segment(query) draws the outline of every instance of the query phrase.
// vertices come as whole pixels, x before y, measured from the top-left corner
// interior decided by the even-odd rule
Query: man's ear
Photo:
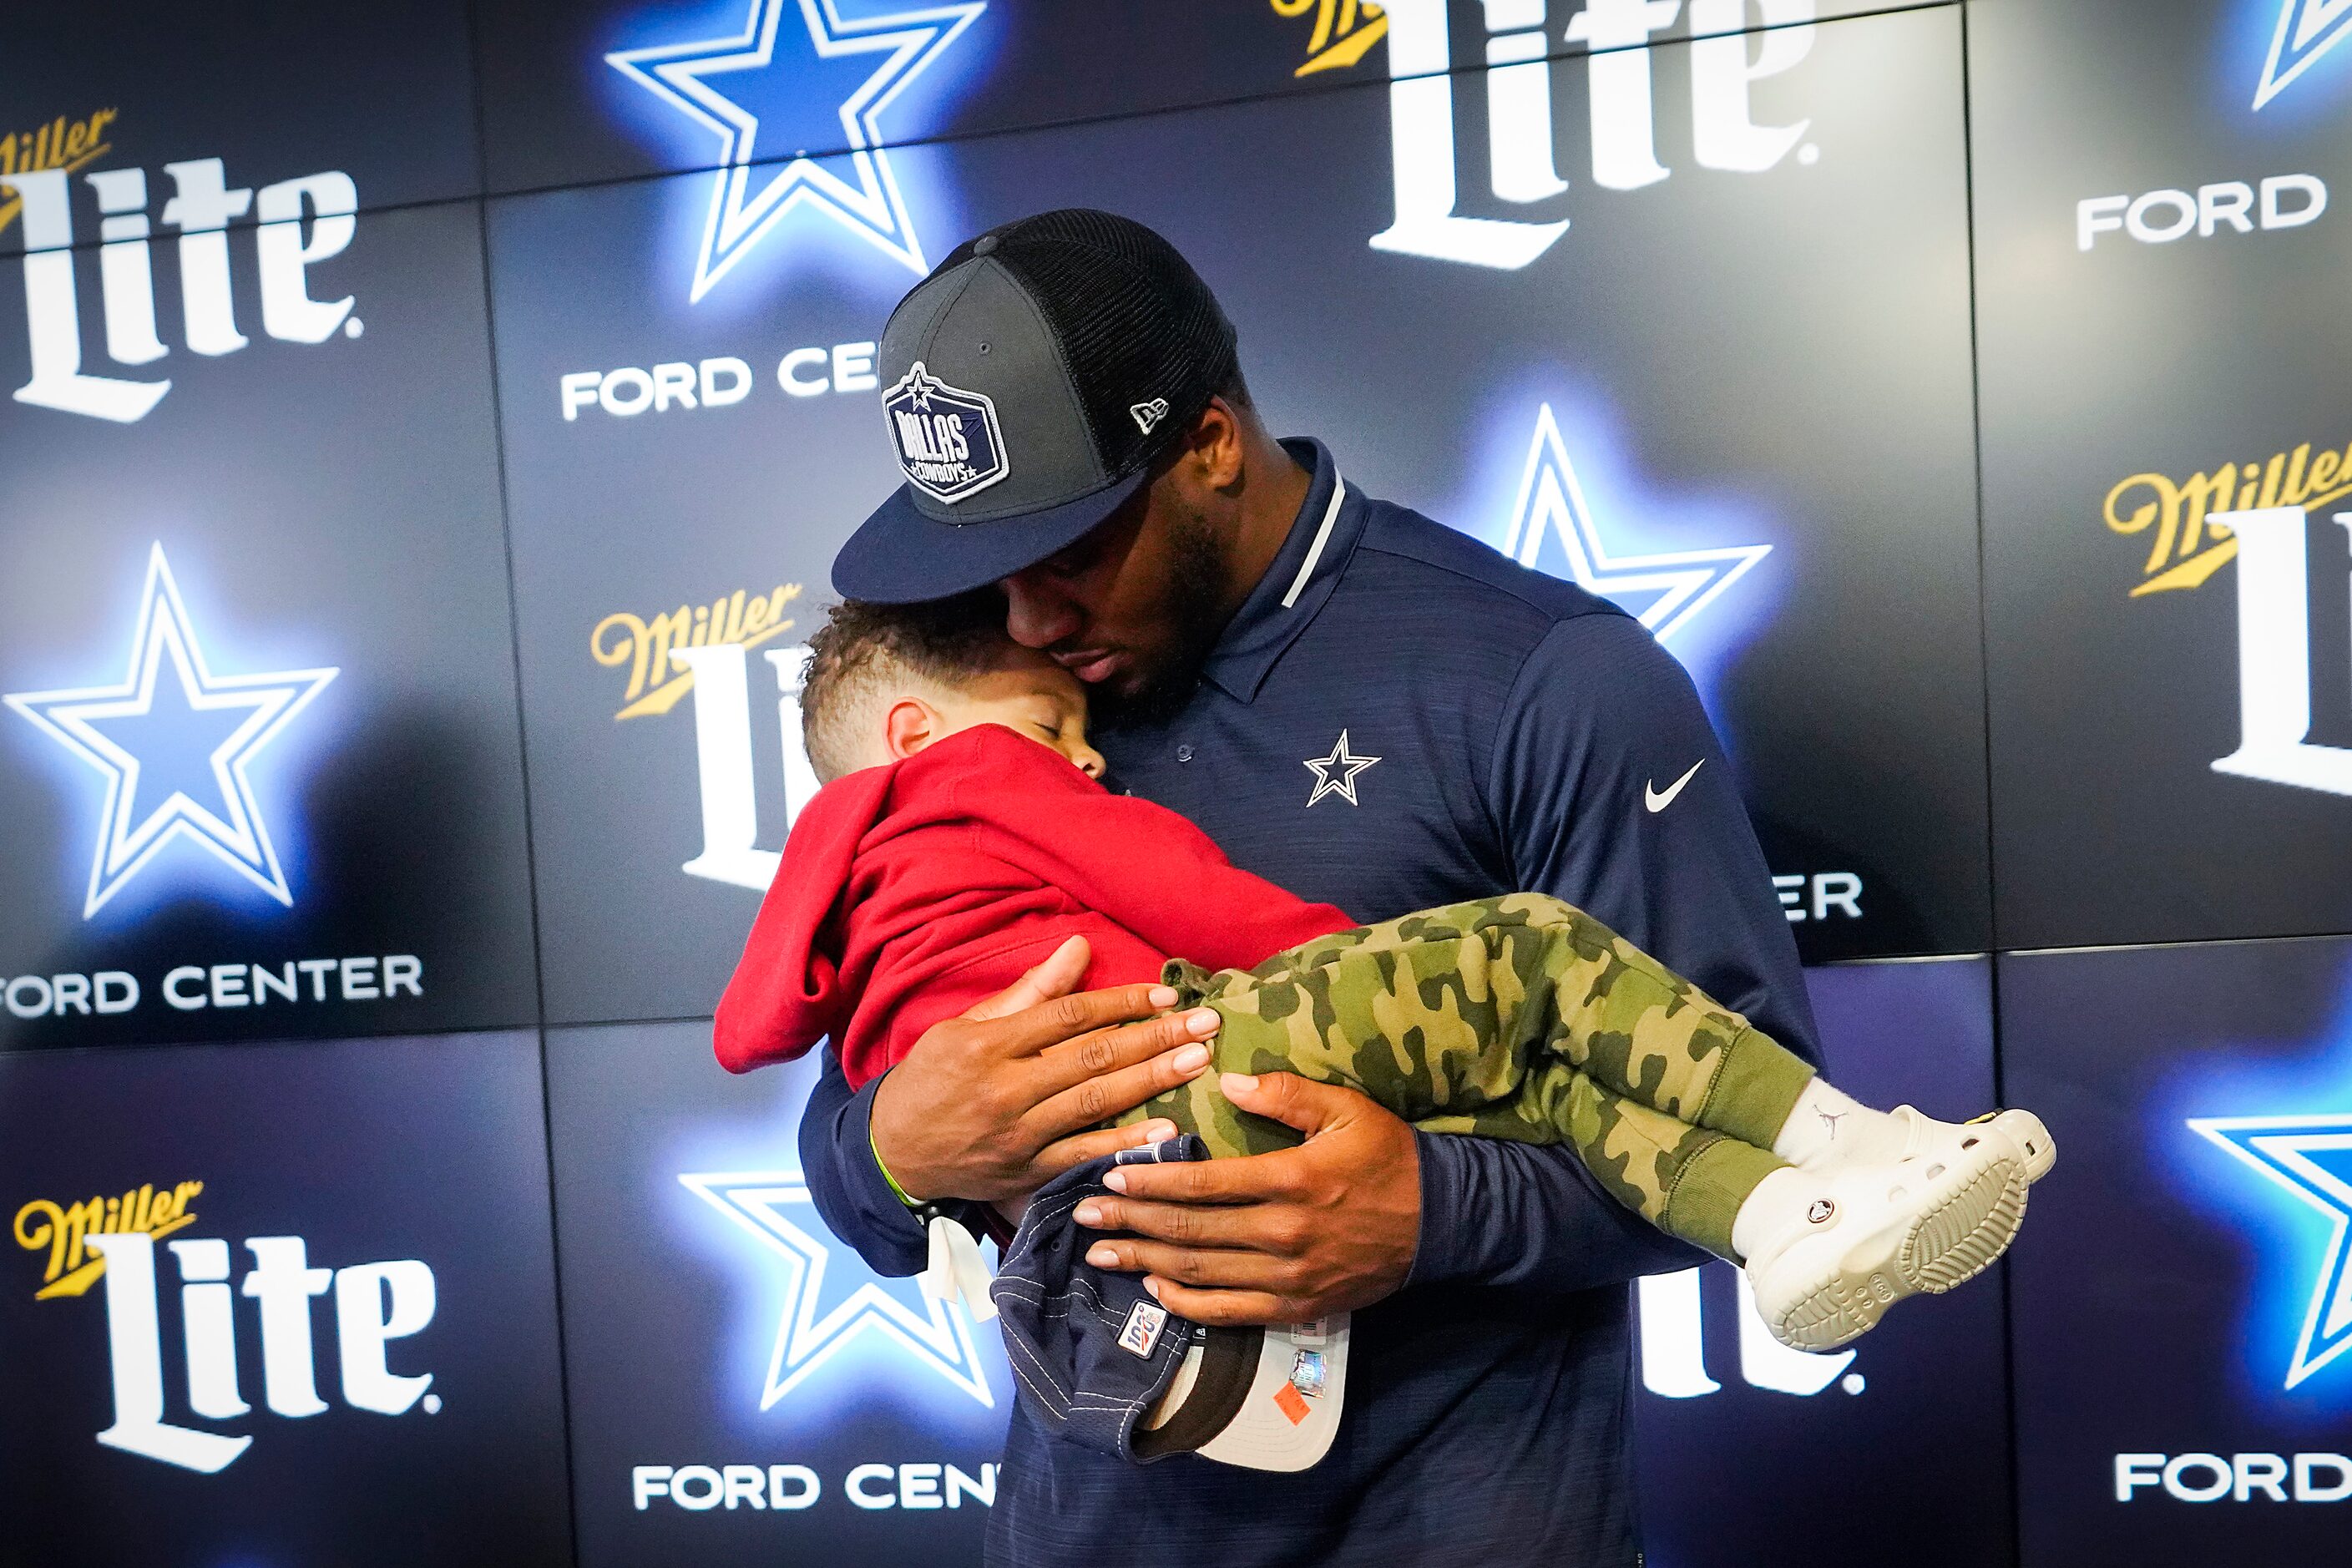
[[[1222,396],[1213,397],[1186,437],[1187,457],[1195,467],[1199,480],[1208,489],[1225,491],[1241,479],[1244,462],[1244,442],[1240,416]]]
[[[913,755],[940,737],[944,722],[938,711],[918,698],[907,697],[893,702],[885,717],[885,739],[889,756],[898,761]]]

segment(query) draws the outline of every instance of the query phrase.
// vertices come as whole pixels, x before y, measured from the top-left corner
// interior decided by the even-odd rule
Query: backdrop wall
[[[1691,668],[1741,777],[1843,1082],[1955,1115],[2004,1094],[2046,1111],[2067,1152],[2006,1277],[1822,1359],[1773,1346],[1720,1266],[1642,1284],[1641,1446],[1650,1562],[1691,1568],[1906,1552],[1928,1564],[2269,1557],[2341,1534],[2352,1469],[2352,317],[2339,298],[2352,244],[2331,196],[2352,155],[2352,17],[2332,0],[412,0],[334,7],[117,5],[18,28],[0,60],[0,1204],[15,1227],[0,1297],[0,1454],[54,1482],[0,1493],[0,1558],[46,1563],[970,1561],[1012,1390],[993,1333],[864,1267],[821,1227],[793,1163],[803,1068],[730,1079],[709,1058],[707,1021],[812,777],[797,748],[797,656],[838,543],[897,479],[875,410],[874,342],[894,300],[968,233],[1055,205],[1111,206],[1168,233],[1226,301],[1256,398],[1278,427],[1326,438],[1352,480],[1627,605]]]

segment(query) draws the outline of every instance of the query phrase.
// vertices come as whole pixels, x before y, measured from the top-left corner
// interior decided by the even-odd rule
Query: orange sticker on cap
[[[1305,1397],[1289,1382],[1284,1382],[1273,1395],[1273,1401],[1287,1419],[1295,1426],[1304,1422],[1310,1415],[1310,1408]]]

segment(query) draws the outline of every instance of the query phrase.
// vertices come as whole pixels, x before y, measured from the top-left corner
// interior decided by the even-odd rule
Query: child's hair
[[[821,782],[829,783],[864,764],[889,700],[902,690],[908,676],[948,688],[1000,667],[1011,642],[1005,630],[1003,600],[992,588],[985,588],[950,599],[926,604],[887,605],[846,599],[830,608],[828,624],[809,637],[811,652],[800,700],[806,753]]]

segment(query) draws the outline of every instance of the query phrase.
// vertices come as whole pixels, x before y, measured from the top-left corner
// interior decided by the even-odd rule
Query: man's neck
[[[1313,482],[1313,472],[1300,465],[1277,440],[1261,429],[1254,432],[1241,500],[1241,518],[1232,543],[1226,619],[1238,613],[1281,552],[1301,513]]]

